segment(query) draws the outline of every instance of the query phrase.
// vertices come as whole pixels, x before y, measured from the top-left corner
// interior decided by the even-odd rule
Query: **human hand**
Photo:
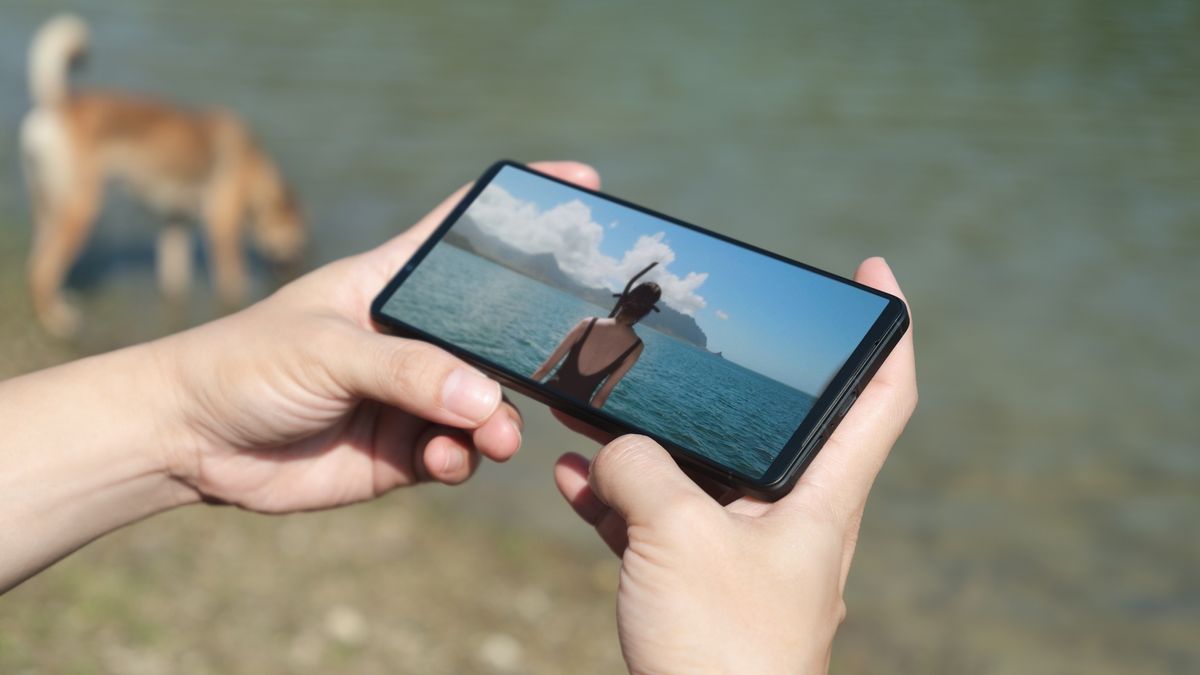
[[[603,447],[591,463],[575,453],[562,456],[554,469],[557,486],[576,511],[622,559],[617,605],[619,638],[630,672],[825,672],[835,631],[846,614],[843,594],[868,493],[882,465],[918,402],[911,329],[896,347],[791,492],[774,504],[743,497],[723,507],[689,479],[659,445],[642,436],[623,436]],[[875,257],[861,264],[855,280],[893,294],[902,294],[885,261]],[[564,418],[570,427],[604,441],[597,430]]]
[[[199,497],[265,513],[325,508],[372,498],[397,487],[430,480],[453,484],[467,480],[482,457],[503,462],[516,452],[521,442],[521,416],[502,397],[499,385],[455,357],[427,343],[378,333],[369,316],[370,302],[465,194],[465,187],[407,231],[372,251],[333,262],[285,286],[266,300],[238,313],[148,346],[173,385],[172,414],[162,433],[169,475]],[[592,168],[578,163],[554,162],[532,165],[541,171],[594,189],[599,179]]]

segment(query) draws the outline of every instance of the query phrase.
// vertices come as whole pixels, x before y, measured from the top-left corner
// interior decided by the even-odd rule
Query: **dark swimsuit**
[[[563,363],[546,384],[557,391],[582,401],[588,404],[598,386],[618,368],[631,353],[642,344],[641,338],[637,339],[629,348],[606,367],[592,374],[585,375],[580,371],[579,360],[582,347],[597,319],[592,317],[585,332],[572,346]]]

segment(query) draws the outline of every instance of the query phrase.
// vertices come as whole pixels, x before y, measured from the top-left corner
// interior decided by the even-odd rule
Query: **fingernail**
[[[443,457],[444,455],[442,470],[445,473],[450,473],[456,471],[462,466],[463,460],[461,453],[456,450],[446,449],[442,451]]]
[[[515,434],[517,441],[517,445],[519,449],[522,441],[522,432],[520,424],[514,419],[510,417],[509,422],[512,427]]]
[[[500,399],[500,388],[498,384],[484,376],[466,368],[457,368],[447,378],[443,386],[442,397],[442,405],[449,411],[474,422],[482,421],[496,409]]]

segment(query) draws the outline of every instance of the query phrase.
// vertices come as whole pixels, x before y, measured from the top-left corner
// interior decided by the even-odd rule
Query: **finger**
[[[881,257],[872,257],[862,262],[854,275],[854,279],[863,284],[895,296],[904,301],[909,310],[910,325],[905,334],[873,378],[871,382],[910,388],[914,398],[916,393],[915,359],[913,341],[913,320],[911,308],[888,263]]]
[[[853,521],[860,515],[873,482],[913,411],[917,400],[914,354],[911,327],[866,387],[841,423],[802,477],[799,486],[818,489],[834,511]],[[880,258],[871,258],[861,265],[855,278],[863,283],[904,298],[888,265]],[[805,490],[794,490],[781,504],[806,500]]]
[[[592,463],[589,478],[591,489],[595,496],[614,510],[630,525],[653,525],[663,514],[690,504],[704,505],[715,510],[720,508],[693,481],[688,478],[664,449],[652,440],[644,436],[626,435],[618,438],[601,449]]]
[[[471,188],[474,184],[469,184],[460,188],[409,229],[385,243],[379,249],[387,260],[393,274],[408,257],[417,245],[424,241],[449,215]],[[600,179],[596,170],[587,164],[571,161],[551,161],[549,162],[536,162],[529,165],[533,169],[590,189],[599,189]]]
[[[489,419],[502,403],[500,385],[445,351],[423,342],[353,328],[339,330],[331,337],[318,340],[313,344],[317,359],[325,365],[332,379],[351,395],[384,403],[430,421],[462,428],[477,428]]]
[[[569,429],[574,432],[582,435],[601,444],[606,444],[610,442],[615,438],[614,434],[603,431],[589,424],[556,409],[551,409],[552,416]]]
[[[560,492],[580,517],[595,528],[602,540],[618,555],[622,554],[627,545],[626,525],[619,515],[598,499],[592,492],[588,482],[590,464],[586,458],[574,453],[567,453],[560,457],[556,463],[554,472],[556,484]]]
[[[569,429],[603,444],[611,442],[617,435],[603,431],[566,413],[555,409],[551,409],[551,414]],[[726,504],[737,498],[737,491],[732,488],[702,474],[689,472],[685,472],[692,481],[717,502],[721,504]]]
[[[432,425],[418,441],[416,451],[419,458],[420,473],[424,479],[454,485],[464,482],[473,474],[479,463],[479,453],[473,448],[467,435],[461,431],[442,426]]]
[[[595,528],[598,535],[618,557],[622,557],[629,544],[628,525],[616,511],[611,510],[600,519]]]
[[[475,446],[486,458],[499,462],[507,461],[519,450],[522,440],[522,427],[521,416],[514,406],[506,402],[485,422],[471,434]]]
[[[595,497],[588,484],[590,462],[582,456],[575,453],[566,453],[555,462],[554,475],[556,485],[563,496],[579,516],[588,524],[594,526],[598,524],[601,518],[612,509]]]
[[[371,403],[366,405],[379,406],[380,410],[372,445],[374,449],[374,464],[372,472],[374,496],[379,496],[399,486],[412,485],[428,478],[416,455],[417,443],[431,436],[426,433],[432,425],[427,421],[391,407]]]

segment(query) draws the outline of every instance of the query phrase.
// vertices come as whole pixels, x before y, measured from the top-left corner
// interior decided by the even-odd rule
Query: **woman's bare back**
[[[632,327],[618,322],[611,318],[599,318],[595,323],[580,349],[579,356],[579,369],[582,375],[593,374],[607,367],[634,345],[639,339]]]

